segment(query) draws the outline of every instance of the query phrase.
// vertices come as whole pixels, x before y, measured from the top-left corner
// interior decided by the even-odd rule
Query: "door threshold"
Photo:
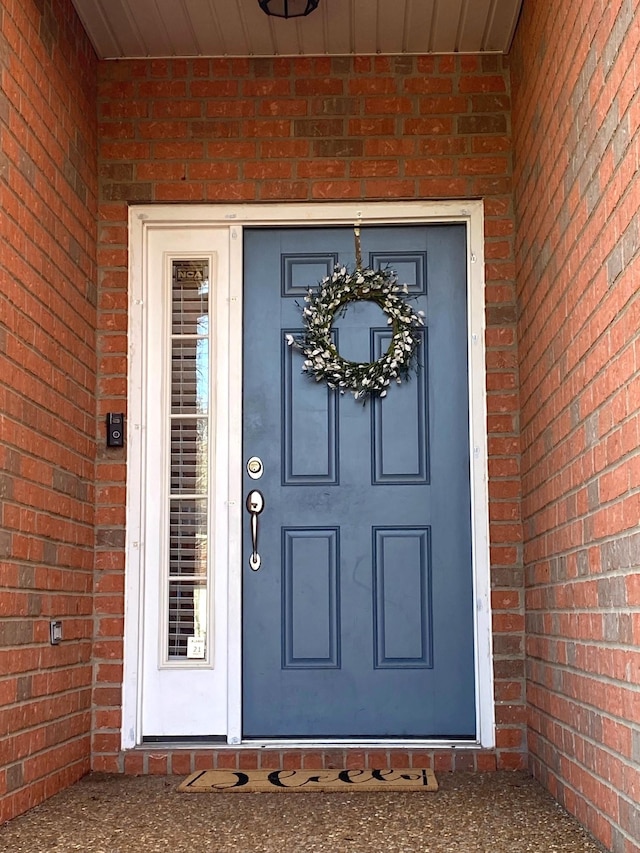
[[[408,748],[431,749],[478,749],[482,747],[478,739],[452,738],[387,738],[383,739],[369,738],[355,738],[349,739],[245,739],[239,744],[235,744],[236,748],[271,749],[343,749],[368,747],[379,749]]]
[[[350,739],[245,739],[238,743],[230,743],[220,736],[206,737],[205,736],[147,737],[134,748],[140,750],[168,749],[175,750],[237,750],[276,750],[353,749],[367,747],[374,749],[466,749],[482,749],[480,742],[475,739],[440,739],[416,738],[378,739],[372,738]]]

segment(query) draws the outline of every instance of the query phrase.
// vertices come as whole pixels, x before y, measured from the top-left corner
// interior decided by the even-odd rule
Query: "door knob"
[[[249,560],[250,569],[257,572],[261,564],[261,559],[258,550],[258,517],[264,508],[264,498],[262,494],[259,490],[253,490],[247,495],[246,504],[246,508],[250,515],[252,550]]]

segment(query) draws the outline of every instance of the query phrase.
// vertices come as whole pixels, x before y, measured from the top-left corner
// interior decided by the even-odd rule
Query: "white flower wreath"
[[[424,324],[424,311],[415,312],[402,295],[409,293],[407,285],[398,286],[396,274],[390,270],[357,269],[351,273],[344,267],[336,266],[332,275],[321,280],[316,291],[310,289],[305,299],[308,304],[301,309],[306,331],[301,339],[287,334],[287,343],[300,349],[306,357],[302,370],[319,381],[325,381],[330,388],[339,390],[343,394],[349,390],[357,400],[372,396],[384,397],[391,382],[399,383],[408,378],[421,336],[417,332]],[[335,317],[346,310],[348,304],[359,300],[374,301],[386,313],[393,332],[388,349],[379,359],[368,363],[353,362],[341,357],[331,338],[331,330]]]

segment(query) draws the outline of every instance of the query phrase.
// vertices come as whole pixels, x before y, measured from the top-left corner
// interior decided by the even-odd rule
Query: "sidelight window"
[[[205,659],[207,642],[210,529],[209,473],[210,463],[210,420],[209,389],[210,385],[209,264],[207,260],[173,259],[171,273],[171,334],[169,478],[168,509],[168,642],[166,651],[168,660]]]

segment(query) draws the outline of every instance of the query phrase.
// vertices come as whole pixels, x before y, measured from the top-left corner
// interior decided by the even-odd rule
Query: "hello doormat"
[[[385,792],[437,791],[438,785],[434,772],[430,769],[384,769],[316,770],[312,769],[298,770],[220,770],[200,771],[192,774],[178,786],[177,791],[198,793],[209,792],[341,792],[352,791]]]

